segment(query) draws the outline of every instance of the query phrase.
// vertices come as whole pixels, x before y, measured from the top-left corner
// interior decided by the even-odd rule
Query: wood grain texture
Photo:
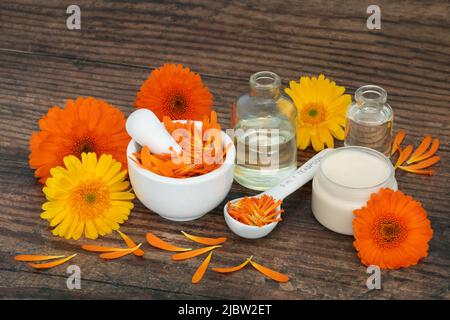
[[[82,12],[82,30],[69,32],[65,25],[67,1],[0,1],[0,226],[0,298],[111,298],[130,299],[157,298],[312,299],[356,298],[361,299],[410,299],[431,298],[449,299],[450,258],[449,225],[450,86],[450,38],[447,1],[402,1],[398,2],[378,1],[382,11],[382,30],[370,31],[365,28],[367,1],[180,1],[76,1]],[[417,266],[401,270],[382,272],[383,291],[368,291],[365,285],[367,275],[352,245],[352,238],[328,231],[315,221],[310,210],[311,183],[285,200],[286,218],[269,237],[256,241],[243,240],[229,232],[223,220],[221,206],[197,221],[182,223],[169,222],[150,212],[137,201],[131,219],[120,229],[141,243],[148,230],[179,245],[192,245],[179,231],[208,236],[226,235],[230,239],[214,256],[211,266],[236,265],[253,253],[256,261],[289,275],[292,280],[284,285],[267,280],[251,268],[226,276],[208,271],[200,285],[191,285],[190,278],[203,259],[170,262],[170,254],[144,246],[145,255],[142,259],[131,256],[115,261],[101,262],[95,254],[81,252],[80,246],[87,241],[66,241],[52,236],[45,221],[38,218],[44,197],[27,164],[29,138],[39,119],[53,105],[63,105],[65,100],[80,95],[102,98],[117,106],[126,114],[131,113],[135,94],[151,70],[165,62],[181,62],[199,72],[214,95],[214,106],[224,127],[229,127],[231,101],[246,91],[249,74],[266,68],[277,72],[285,82],[305,74],[324,73],[346,87],[350,93],[363,84],[376,83],[386,88],[395,113],[395,128],[407,130],[409,142],[418,143],[421,136],[428,134],[441,138],[441,161],[433,178],[397,172],[400,189],[422,201],[429,214],[435,233],[430,245],[430,256]],[[82,269],[82,290],[67,290],[65,266],[39,273],[11,259],[16,253],[80,253],[72,262]],[[254,193],[236,184],[227,199]],[[119,235],[110,235],[101,240],[103,245],[121,245]],[[298,152],[298,162],[302,163],[314,153],[309,150]]]

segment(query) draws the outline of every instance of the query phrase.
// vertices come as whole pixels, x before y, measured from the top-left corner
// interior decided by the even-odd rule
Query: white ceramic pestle
[[[276,200],[283,199],[285,198],[301,187],[312,179],[320,165],[321,161],[325,155],[334,149],[325,149],[318,153],[296,170],[293,174],[276,186],[264,192],[254,196],[257,197],[264,195],[264,194],[272,196]],[[234,233],[244,238],[255,239],[263,237],[270,233],[279,222],[273,222],[261,227],[247,225],[236,220],[228,214],[228,203],[224,207],[224,216],[228,226]],[[242,198],[238,198],[231,201],[232,203]],[[278,208],[279,211],[282,208]]]
[[[163,123],[161,123],[154,113],[147,109],[139,109],[130,114],[126,122],[126,129],[128,133],[132,138],[135,141],[142,146],[146,146],[150,149],[152,153],[158,154],[167,153],[171,153],[170,148],[172,147],[174,151],[178,153],[181,152],[181,147],[176,142],[166,129]]]

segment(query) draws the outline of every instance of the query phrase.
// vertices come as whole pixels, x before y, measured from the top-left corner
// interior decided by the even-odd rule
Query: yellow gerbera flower
[[[65,167],[56,167],[50,170],[50,178],[46,180],[46,185],[43,189],[48,201],[43,204],[41,218],[48,220],[53,228],[52,233],[57,236],[65,237],[67,239],[79,239],[84,234],[86,238],[93,239],[110,233],[118,229],[120,224],[127,220],[133,205],[134,195],[131,191],[129,182],[125,180],[127,172],[126,170],[120,171],[121,163],[113,159],[111,155],[102,154],[98,161],[95,153],[82,153],[81,160],[73,155],[66,156],[63,160]]]
[[[350,95],[344,94],[345,88],[337,85],[321,74],[318,78],[312,77],[301,77],[299,82],[291,81],[289,87],[284,90],[292,99],[298,111],[297,121],[298,125],[297,132],[297,142],[298,148],[303,150],[311,144],[316,151],[322,150],[325,144],[328,147],[334,147],[334,137],[342,141],[345,137],[344,128],[346,119],[345,117],[347,109],[351,101]]]

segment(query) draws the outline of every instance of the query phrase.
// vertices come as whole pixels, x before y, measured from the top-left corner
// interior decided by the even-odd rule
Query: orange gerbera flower
[[[125,130],[125,117],[121,111],[104,101],[99,99],[79,97],[75,100],[68,99],[64,109],[54,105],[39,122],[40,132],[33,132],[30,142],[30,150],[29,163],[31,168],[36,169],[35,174],[41,183],[45,183],[50,174],[50,168],[63,165],[63,158],[68,155],[74,155],[79,158],[83,152],[95,152],[99,158],[101,154],[111,154],[114,159],[122,163],[122,170],[127,165],[126,154],[126,149],[129,137]]]
[[[365,207],[354,211],[355,217],[353,221],[354,236],[355,238],[354,245],[358,252],[358,255],[364,265],[376,265],[383,269],[394,269],[411,266],[417,264],[419,260],[428,255],[428,242],[432,237],[433,233],[426,212],[419,202],[399,191],[394,191],[390,189],[383,189],[377,194],[373,194]]]
[[[199,75],[193,72],[188,68],[183,68],[182,64],[165,64],[159,69],[152,71],[150,76],[142,85],[137,95],[135,102],[135,107],[140,108],[146,108],[152,110],[161,121],[164,116],[168,116],[173,120],[186,119],[197,120],[201,120],[204,115],[210,115],[212,106],[212,96],[208,89],[203,83]]]

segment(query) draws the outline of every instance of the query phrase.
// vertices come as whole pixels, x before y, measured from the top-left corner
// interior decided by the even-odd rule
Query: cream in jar
[[[322,225],[331,230],[340,233],[348,235],[353,235],[353,231],[352,222],[354,217],[353,210],[360,208],[365,205],[371,194],[377,192],[381,188],[389,188],[397,190],[397,183],[395,179],[395,172],[391,162],[384,155],[379,152],[368,148],[355,146],[336,148],[324,157],[313,181],[312,204],[312,210],[315,217]]]

